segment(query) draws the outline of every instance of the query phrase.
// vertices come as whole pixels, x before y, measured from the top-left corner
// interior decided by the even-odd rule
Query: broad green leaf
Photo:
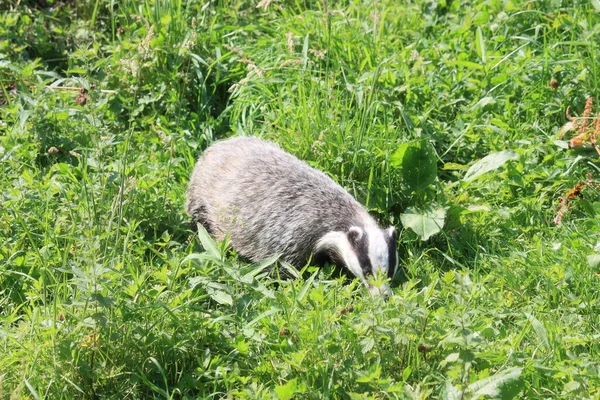
[[[275,389],[278,399],[283,400],[285,400],[292,399],[296,391],[297,386],[297,382],[296,378],[294,378],[287,382],[286,384],[282,385],[278,385]]]
[[[205,251],[211,256],[218,260],[222,260],[222,256],[219,251],[216,241],[215,241],[201,224],[197,224],[198,229],[197,234],[202,245]]]
[[[243,336],[239,335],[234,346],[242,355],[247,355],[250,348],[250,346]]]
[[[400,215],[401,221],[403,225],[411,229],[424,241],[433,235],[441,231],[444,225],[446,213],[446,209],[444,208],[433,209],[422,211],[417,210],[412,208],[408,208],[405,213]]]
[[[473,23],[475,26],[479,26],[484,25],[488,22],[489,18],[489,13],[484,9],[482,9],[474,16]]]
[[[162,25],[164,26],[169,25],[172,19],[170,15],[168,14],[164,14],[160,19]]]
[[[298,270],[293,266],[287,262],[283,261],[284,260],[279,260],[278,266],[280,267],[280,271],[284,274],[287,274],[290,278],[297,279],[301,276]]]
[[[587,256],[587,260],[589,265],[592,269],[596,269],[600,267],[600,254],[595,254]]]
[[[486,62],[486,54],[485,43],[484,41],[482,32],[481,27],[477,27],[476,34],[476,49],[477,53],[483,64],[487,63]]]
[[[22,131],[25,127],[27,121],[32,114],[31,110],[20,109],[18,113],[19,119],[19,127]]]
[[[522,370],[521,368],[514,367],[500,372],[492,376],[482,379],[471,384],[468,388],[472,393],[473,399],[483,396],[498,397],[500,394],[500,390],[501,386],[508,382],[516,379],[520,377]]]
[[[274,265],[277,261],[279,257],[279,255],[275,255],[267,258],[256,264],[252,265],[252,270],[245,275],[245,277],[255,277],[261,273],[265,270],[268,269]]]
[[[59,111],[61,112],[57,112],[53,113],[53,116],[57,121],[66,120],[69,118],[69,113],[66,111]]]
[[[98,304],[102,307],[108,308],[112,308],[115,304],[115,302],[114,298],[105,296],[98,292],[95,293],[94,293],[90,296],[90,300],[98,302]]]
[[[518,154],[512,151],[505,150],[498,152],[489,154],[472,165],[467,171],[463,179],[465,181],[471,181],[486,173],[497,169],[509,160],[517,158]]]
[[[412,372],[412,368],[409,366],[408,366],[403,370],[402,377],[403,381],[407,381],[409,378]]]
[[[274,299],[275,295],[273,291],[268,288],[259,280],[254,280],[251,286],[252,288],[253,289],[264,296],[268,298]]]
[[[299,302],[301,302],[304,298],[308,290],[312,284],[317,275],[319,271],[315,271],[304,283],[304,284],[298,293],[295,299]]]
[[[525,315],[531,323],[533,328],[541,342],[545,347],[549,347],[549,342],[547,329],[545,327],[540,321],[531,314],[527,313],[525,313]]]
[[[187,54],[201,64],[207,67],[209,67],[209,64],[202,58],[196,54],[195,54],[191,52]]]
[[[487,96],[482,98],[477,102],[472,107],[473,110],[482,109],[488,105],[490,104],[494,104],[496,103],[496,99],[491,96]]]
[[[365,354],[373,349],[375,342],[373,338],[371,337],[365,337],[365,338],[361,340],[362,349],[362,353]]]
[[[581,385],[578,381],[570,381],[564,385],[564,391],[568,393],[579,389]]]
[[[216,290],[212,293],[210,293],[211,298],[220,304],[224,304],[231,305],[233,304],[233,301],[232,296],[224,292],[219,290]]]
[[[356,380],[356,382],[363,383],[367,383],[375,381],[379,379],[381,375],[381,368],[380,364],[375,364],[374,369],[373,367],[369,368],[369,371],[359,371],[358,373],[359,377]],[[373,340],[372,338],[369,339]]]
[[[268,316],[272,315],[281,311],[280,309],[276,307],[272,307],[272,308],[262,313],[251,321],[245,324],[246,327],[251,327],[264,318]]]
[[[591,0],[591,3],[595,9],[599,12],[600,12],[600,0]]]
[[[434,182],[437,175],[437,164],[433,146],[426,140],[422,139],[417,141],[401,144],[391,157],[391,165],[400,169],[403,180],[411,191],[417,191],[422,190]]]
[[[442,399],[447,400],[458,400],[462,399],[462,393],[459,389],[454,386],[450,380],[449,379],[446,383],[444,390],[442,393]]]

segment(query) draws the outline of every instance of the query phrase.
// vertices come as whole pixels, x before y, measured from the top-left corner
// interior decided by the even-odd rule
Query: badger
[[[248,137],[236,137],[216,142],[205,150],[195,165],[189,184],[186,208],[194,226],[198,223],[219,240],[229,237],[229,245],[241,256],[256,262],[275,255],[299,269],[316,260],[333,264],[360,279],[372,294],[386,296],[391,293],[388,283],[377,287],[368,282],[368,278],[379,272],[392,278],[399,264],[396,246],[397,234],[394,227],[381,229],[371,215],[346,191],[325,174],[281,149],[278,145],[258,138]]]

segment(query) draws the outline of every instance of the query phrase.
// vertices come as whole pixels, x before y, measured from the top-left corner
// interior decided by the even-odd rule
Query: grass
[[[0,22],[0,398],[512,398],[598,398],[600,394],[600,268],[600,170],[596,153],[567,149],[558,137],[570,105],[573,115],[583,115],[587,97],[598,97],[600,11],[597,2],[429,1],[323,2],[208,2],[164,0],[138,2],[97,0],[80,2],[34,1],[1,3]],[[387,302],[370,297],[357,281],[347,282],[308,266],[302,279],[279,280],[265,273],[274,260],[250,265],[204,234],[193,235],[183,208],[188,177],[200,152],[216,139],[233,135],[265,136],[332,176],[383,222],[402,228],[401,218],[410,212],[421,218],[434,208],[445,214],[443,229],[424,241],[407,225],[402,229],[399,246],[403,270],[395,278],[394,294]],[[420,170],[413,160],[404,165],[396,149],[417,143],[430,149],[437,172],[416,187],[406,170]],[[477,160],[502,151],[512,151],[510,160],[471,180],[462,179]],[[560,209],[562,223],[553,223]]]

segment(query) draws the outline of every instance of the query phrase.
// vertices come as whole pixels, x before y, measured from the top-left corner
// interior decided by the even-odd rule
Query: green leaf
[[[235,342],[234,348],[238,350],[242,355],[247,355],[250,348],[250,346],[243,336],[239,335],[236,339],[236,344]]]
[[[444,225],[446,213],[446,209],[444,208],[431,209],[423,211],[420,211],[412,208],[408,208],[405,213],[400,215],[401,221],[403,225],[411,229],[424,241],[433,235],[441,231]]]
[[[600,254],[595,254],[587,256],[587,260],[589,265],[592,269],[598,269],[600,266]]]
[[[468,168],[468,166],[466,165],[461,164],[452,162],[448,162],[450,163],[445,163],[442,169],[445,170],[463,170]]]
[[[359,371],[358,373],[359,377],[356,380],[356,382],[363,383],[367,383],[376,381],[380,378],[381,374],[381,368],[380,364],[375,364],[375,366],[370,368],[369,371]]]
[[[197,61],[201,64],[207,67],[209,67],[209,64],[201,57],[196,54],[190,52],[188,55]]]
[[[204,250],[211,256],[216,259],[222,260],[222,256],[219,251],[216,241],[212,238],[205,228],[201,224],[197,224],[197,234]]]
[[[30,393],[33,397],[34,398],[38,400],[40,399],[40,397],[36,390],[33,387],[28,381],[25,377],[24,382]]]
[[[505,150],[498,152],[489,154],[472,165],[467,171],[463,179],[465,181],[471,181],[486,173],[497,169],[509,160],[517,158],[518,154],[512,151]]]
[[[272,307],[272,308],[262,313],[251,321],[245,324],[246,327],[251,327],[264,318],[277,313],[281,311],[280,309],[276,307]]]
[[[83,68],[77,67],[73,68],[72,68],[66,71],[65,70],[65,74],[70,75],[75,74],[79,74],[84,75],[88,72]]]
[[[500,372],[492,376],[482,379],[471,384],[468,388],[472,393],[472,398],[476,398],[482,396],[498,397],[500,394],[500,390],[501,386],[508,382],[516,379],[520,377],[522,370],[521,368],[514,367]]]
[[[294,378],[287,382],[286,384],[277,386],[275,390],[277,397],[281,400],[285,400],[292,399],[296,391],[297,387],[297,382],[296,378]]]
[[[567,150],[569,149],[569,142],[565,140],[554,140],[553,143],[558,147],[562,149]]]
[[[392,156],[390,161],[391,165],[400,169],[403,180],[411,191],[419,191],[424,189],[434,182],[437,175],[437,164],[434,150],[430,143],[424,139],[417,141],[401,144]]]
[[[170,15],[168,14],[164,14],[160,19],[161,24],[164,26],[165,26],[169,25],[172,19]]]
[[[462,394],[460,390],[453,385],[451,381],[447,380],[446,383],[444,390],[442,394],[442,399],[447,400],[459,400],[462,398]]]
[[[532,315],[528,313],[525,313],[525,315],[531,323],[533,328],[541,342],[545,347],[549,348],[549,342],[547,329],[545,327],[539,320]]]
[[[477,53],[483,64],[487,63],[486,62],[486,50],[482,32],[481,27],[477,27],[476,34],[476,49]]]
[[[409,366],[408,366],[403,370],[402,377],[403,381],[407,381],[409,378],[412,372],[412,368]]]
[[[306,68],[308,61],[309,38],[309,33],[308,35],[307,33],[304,39],[302,55],[302,67],[305,68]]]
[[[224,304],[231,305],[233,304],[233,301],[232,296],[222,291],[216,290],[214,292],[210,294],[211,298],[220,304]]]
[[[476,110],[483,109],[488,105],[496,103],[496,99],[491,96],[487,96],[482,98],[476,103],[472,106],[472,110]]]
[[[575,391],[579,389],[581,385],[578,381],[570,381],[564,385],[564,391],[568,393],[571,392]]]
[[[299,302],[301,302],[304,298],[308,290],[311,286],[319,271],[315,271],[305,282],[304,284],[298,293],[295,299]]]
[[[98,293],[94,293],[90,296],[90,300],[95,301],[97,301],[100,306],[103,307],[107,308],[111,308],[115,305],[115,301],[112,297],[108,297],[104,296],[100,293],[96,292]]]
[[[485,9],[478,11],[475,15],[473,20],[473,24],[477,26],[483,25],[487,23],[489,19],[489,14]]]
[[[255,277],[264,271],[264,270],[269,269],[276,263],[279,258],[279,255],[274,255],[263,260],[256,264],[252,265],[252,270],[245,275],[245,277]]]
[[[371,337],[365,337],[365,338],[361,340],[362,349],[362,353],[365,354],[373,349],[375,342],[373,338]]]
[[[69,113],[66,111],[65,111],[54,112],[53,116],[57,121],[61,121],[69,119]]]
[[[600,0],[591,0],[591,3],[595,9],[599,12],[600,12]]]
[[[479,70],[484,68],[483,66],[474,62],[463,60],[451,60],[453,61],[448,61],[445,63],[449,66],[451,66],[455,65],[473,69],[477,69]]]

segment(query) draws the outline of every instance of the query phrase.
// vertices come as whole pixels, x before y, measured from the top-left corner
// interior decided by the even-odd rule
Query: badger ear
[[[398,235],[396,230],[395,227],[391,226],[392,227],[387,228],[387,232],[389,236],[389,238],[390,236],[395,243],[397,241],[397,237]]]
[[[361,239],[364,233],[362,229],[361,228],[356,226],[351,226],[353,227],[350,227],[347,233],[347,235],[348,239],[351,244],[356,245]]]

